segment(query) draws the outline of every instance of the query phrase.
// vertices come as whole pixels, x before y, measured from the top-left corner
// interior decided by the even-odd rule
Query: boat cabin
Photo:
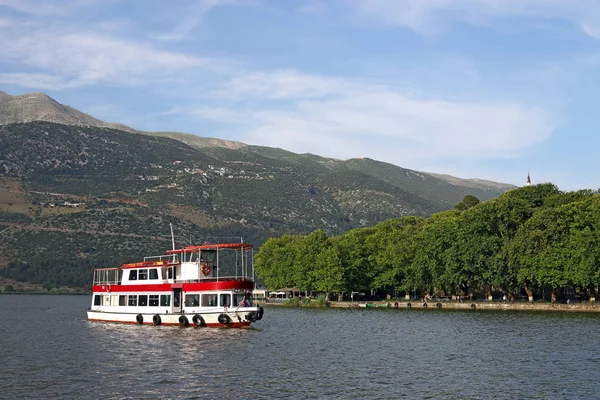
[[[122,307],[130,308],[127,312],[151,313],[154,307],[157,312],[170,313],[189,313],[202,312],[205,308],[220,307],[247,307],[251,305],[253,287],[253,245],[241,243],[194,246],[168,251],[166,255],[147,257],[141,262],[124,264],[121,268],[95,269],[94,274],[94,296],[92,309],[100,307],[105,311],[123,311]]]

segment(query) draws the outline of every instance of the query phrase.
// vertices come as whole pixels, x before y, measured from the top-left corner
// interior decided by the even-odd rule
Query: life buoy
[[[263,307],[259,307],[259,311],[258,309],[256,316],[256,320],[261,320],[263,317],[264,311]]]
[[[394,308],[398,308],[399,305],[398,302],[395,302],[394,304]]]
[[[111,292],[111,287],[112,289],[111,284],[109,284],[106,286],[107,292]]]
[[[195,314],[192,320],[195,326],[198,327],[205,327],[206,325],[205,321],[202,316],[198,315],[200,314]]]
[[[189,325],[189,321],[187,317],[185,316],[180,316],[179,318],[179,322],[181,326],[186,327],[190,326]]]
[[[412,306],[412,305],[409,301],[407,304],[408,309],[409,308],[413,307]]]
[[[222,313],[218,316],[218,322],[224,325],[230,324],[232,320],[231,319],[228,314]]]
[[[153,323],[155,326],[159,326],[162,323],[160,315],[156,314],[153,317]]]
[[[202,274],[205,275],[205,276],[210,274],[211,270],[210,266],[207,264],[203,264],[202,267]]]
[[[143,323],[143,316],[142,314],[138,314],[136,317],[136,320],[137,324],[142,325]]]
[[[437,308],[442,308],[442,304],[439,302],[437,302],[436,305]]]

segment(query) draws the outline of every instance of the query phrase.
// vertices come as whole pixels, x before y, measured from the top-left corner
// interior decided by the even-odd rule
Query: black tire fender
[[[188,327],[189,325],[189,321],[187,317],[182,315],[182,316],[179,317],[179,321],[180,325],[184,327]]]
[[[218,317],[218,322],[224,325],[230,324],[232,321],[230,316],[224,313],[221,313]]]
[[[153,323],[156,327],[157,326],[161,325],[162,321],[160,315],[156,314],[153,317]]]
[[[142,314],[138,314],[136,317],[136,321],[138,325],[142,325],[143,323],[143,316]]]
[[[193,317],[192,321],[195,326],[198,327],[205,327],[206,325],[204,318],[200,315],[199,314],[195,314]]]

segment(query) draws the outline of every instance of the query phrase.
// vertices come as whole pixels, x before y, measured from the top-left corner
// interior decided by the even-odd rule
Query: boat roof
[[[247,250],[253,248],[253,245],[245,243],[221,243],[219,244],[211,244],[195,246],[187,246],[181,249],[170,250],[165,253],[169,254],[174,254],[207,250],[230,249]]]
[[[162,267],[167,266],[178,265],[178,263],[173,263],[166,260],[163,260],[159,261],[149,261],[130,263],[123,264],[121,268],[125,269],[128,268],[143,268]]]

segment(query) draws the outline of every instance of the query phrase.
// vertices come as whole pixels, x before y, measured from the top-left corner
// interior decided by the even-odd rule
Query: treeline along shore
[[[600,196],[597,191],[562,192],[550,182],[511,190],[492,200],[479,203],[477,199],[467,198],[453,210],[435,214],[429,218],[407,217],[389,220],[370,228],[355,229],[338,236],[329,236],[320,229],[306,235],[287,235],[267,240],[256,255],[256,272],[268,289],[293,288],[305,293],[319,292],[338,300],[350,299],[353,293],[363,293],[372,300],[435,297],[458,297],[490,301],[491,307],[521,306],[519,300],[529,301],[546,300],[550,306],[583,301],[595,308],[600,276]],[[469,307],[469,303],[456,303],[454,307]],[[443,307],[452,303],[441,303]]]

